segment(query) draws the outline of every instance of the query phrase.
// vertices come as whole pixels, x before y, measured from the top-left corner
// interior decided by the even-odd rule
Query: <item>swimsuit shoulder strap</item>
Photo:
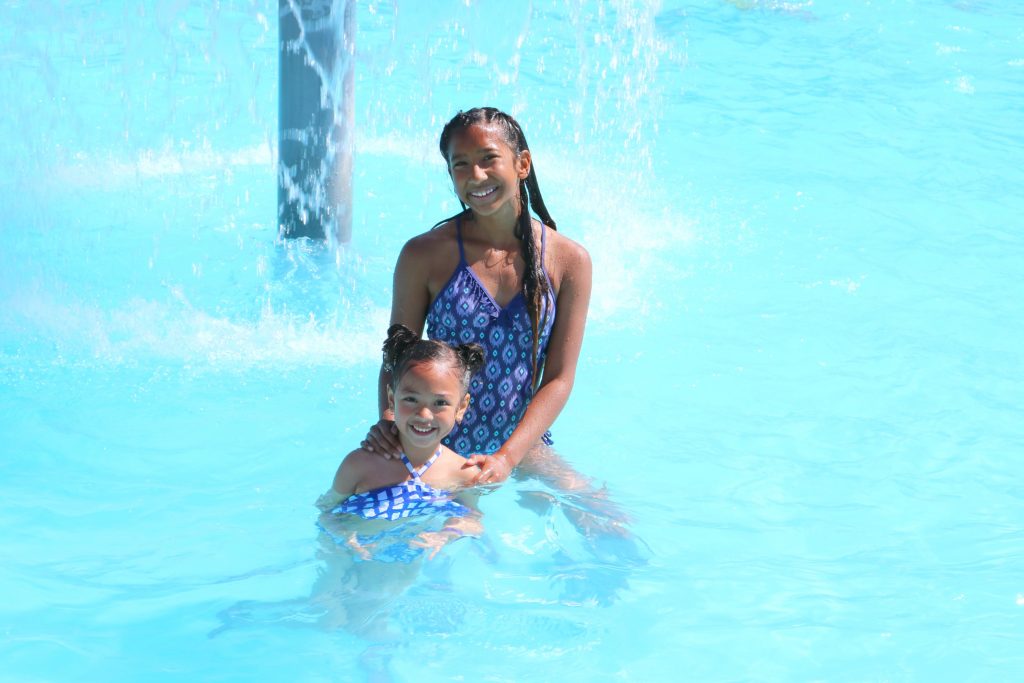
[[[413,478],[418,480],[437,459],[441,453],[441,448],[440,445],[433,455],[418,469],[414,467],[404,452],[400,454],[403,462],[406,468]]]
[[[418,477],[418,473],[416,469],[403,451],[400,455],[401,459],[407,470],[414,478]]]

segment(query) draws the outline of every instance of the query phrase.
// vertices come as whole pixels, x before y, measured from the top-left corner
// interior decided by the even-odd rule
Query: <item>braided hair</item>
[[[540,379],[538,369],[540,330],[546,326],[550,307],[544,307],[543,321],[541,317],[542,302],[550,293],[550,287],[543,271],[543,265],[534,236],[534,230],[530,209],[534,210],[542,222],[553,230],[557,230],[556,224],[547,209],[540,191],[536,173],[532,162],[528,176],[519,182],[520,209],[515,234],[520,241],[525,267],[522,290],[532,328],[533,374],[533,392],[538,388]],[[439,142],[439,150],[448,163],[451,140],[454,135],[474,125],[492,125],[503,134],[506,142],[517,157],[529,149],[524,133],[520,125],[512,116],[493,107],[482,107],[458,112],[443,128]],[[460,200],[463,210],[460,216],[467,215],[472,211]]]
[[[458,373],[462,391],[467,392],[471,377],[484,366],[485,354],[481,345],[472,343],[455,346],[439,341],[422,339],[409,328],[401,324],[393,324],[388,331],[388,336],[383,345],[383,364],[385,370],[391,372],[392,380],[392,390],[396,390],[401,379],[410,365],[431,362],[449,363]]]

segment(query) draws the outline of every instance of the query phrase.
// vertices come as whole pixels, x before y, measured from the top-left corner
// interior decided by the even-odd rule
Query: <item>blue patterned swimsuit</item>
[[[526,302],[521,291],[504,307],[500,307],[467,264],[461,233],[461,217],[456,217],[456,233],[460,259],[457,268],[430,307],[426,320],[428,338],[456,345],[474,342],[480,344],[486,352],[486,365],[472,379],[469,391],[471,403],[462,421],[442,442],[462,456],[494,453],[507,440],[521,419],[532,396],[533,384],[533,334]],[[545,268],[544,275],[548,282],[548,294],[542,302],[540,317],[543,327],[540,331],[538,373],[542,370],[555,314],[555,302],[549,277]],[[541,261],[543,265],[546,243],[546,226],[542,226]],[[549,431],[543,438],[544,443],[551,444]]]
[[[347,513],[357,515],[367,519],[397,520],[414,515],[433,514],[444,512],[461,516],[470,511],[463,505],[453,500],[447,491],[435,489],[422,481],[421,476],[434,462],[440,456],[440,449],[418,469],[414,467],[405,454],[401,453],[401,458],[412,478],[401,483],[354,494],[340,503],[329,512],[333,514]]]

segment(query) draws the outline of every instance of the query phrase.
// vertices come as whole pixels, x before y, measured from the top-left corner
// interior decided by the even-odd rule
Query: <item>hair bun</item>
[[[486,359],[486,355],[483,347],[475,343],[469,343],[458,346],[455,349],[469,374],[471,376],[477,372],[484,366]]]
[[[392,371],[397,361],[405,352],[410,347],[419,341],[419,336],[403,324],[397,323],[388,328],[388,335],[382,347],[383,355],[383,363],[385,371]]]

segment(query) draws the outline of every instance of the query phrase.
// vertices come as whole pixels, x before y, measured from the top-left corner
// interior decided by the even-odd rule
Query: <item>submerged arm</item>
[[[470,496],[464,492],[455,498],[467,506],[467,512],[463,515],[448,517],[441,529],[437,531],[422,532],[414,539],[409,542],[411,546],[432,550],[427,559],[433,559],[440,550],[449,543],[463,537],[480,537],[483,533],[482,514],[476,506],[477,495]]]

